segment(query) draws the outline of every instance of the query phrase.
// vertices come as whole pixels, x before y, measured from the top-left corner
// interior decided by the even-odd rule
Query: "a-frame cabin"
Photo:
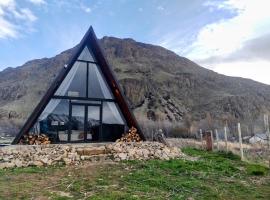
[[[97,38],[92,27],[90,27],[78,46],[76,51],[67,65],[63,66],[62,70],[32,113],[12,143],[17,145],[25,134],[46,134],[53,143],[91,142],[115,141],[117,139],[131,127],[135,127],[140,135],[141,139],[146,140],[133,114],[130,109],[118,83],[108,63],[100,46]]]

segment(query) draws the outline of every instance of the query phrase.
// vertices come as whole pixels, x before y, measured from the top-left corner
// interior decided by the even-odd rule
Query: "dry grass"
[[[269,165],[270,163],[270,151],[267,144],[262,144],[258,143],[254,144],[247,144],[243,143],[243,147],[244,155],[245,160],[253,162],[257,162],[265,165]],[[181,148],[189,147],[193,147],[199,149],[205,149],[206,145],[205,141],[203,141],[203,145],[200,140],[191,139],[177,138],[169,138],[168,140],[170,144],[174,145]],[[235,142],[228,142],[228,151],[230,151],[235,154],[239,155],[240,153],[240,148],[239,143]],[[226,151],[226,146],[224,141],[219,141],[219,150],[222,151]],[[214,146],[214,150],[217,150],[217,145],[215,141]]]

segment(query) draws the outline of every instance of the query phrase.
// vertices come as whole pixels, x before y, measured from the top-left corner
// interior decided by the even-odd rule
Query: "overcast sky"
[[[77,44],[91,24],[94,28],[96,33],[100,38],[106,35],[124,38],[132,38],[138,41],[160,45],[192,60],[205,67],[227,75],[251,78],[258,81],[270,84],[270,0],[264,0],[170,0],[52,0],[0,0],[0,69],[19,66],[29,60],[36,58],[51,57]]]

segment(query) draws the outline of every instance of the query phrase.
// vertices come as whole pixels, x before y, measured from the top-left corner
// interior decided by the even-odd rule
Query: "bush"
[[[269,169],[266,167],[256,164],[251,164],[247,166],[247,172],[249,175],[262,176],[267,175],[269,173]]]
[[[168,134],[170,136],[168,137],[181,138],[189,138],[190,136],[188,129],[184,127],[173,127]]]

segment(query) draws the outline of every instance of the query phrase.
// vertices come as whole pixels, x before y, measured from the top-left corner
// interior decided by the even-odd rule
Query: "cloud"
[[[165,9],[163,6],[159,6],[158,5],[157,10],[162,11]]]
[[[212,13],[224,11],[230,13],[230,17],[224,18],[213,23],[208,24],[199,30],[196,38],[190,46],[190,51],[185,55],[204,67],[212,69],[217,72],[225,75],[249,78],[268,84],[270,84],[269,74],[270,70],[270,13],[268,8],[269,2],[268,0],[262,0],[258,1],[250,0],[225,0],[221,3],[216,1],[208,1],[203,4]]]
[[[0,39],[12,38],[16,38],[23,32],[20,30],[23,30],[27,28],[29,30],[24,31],[24,32],[33,30],[32,26],[30,25],[37,20],[37,17],[33,14],[31,10],[27,8],[22,8],[17,5],[15,0],[0,0]]]
[[[37,20],[37,18],[32,12],[32,11],[27,8],[22,8],[24,9],[20,9],[20,12],[18,16],[17,17],[23,20],[26,20],[30,22],[33,22]]]
[[[42,5],[46,4],[45,0],[27,0],[30,2],[36,5]]]
[[[16,3],[12,0],[0,0],[0,35],[0,39],[7,38],[7,37],[16,38],[17,35],[16,26],[6,19],[5,14],[6,16],[6,11],[14,10],[15,4]]]
[[[91,13],[92,11],[92,9],[91,8],[86,6],[82,4],[81,4],[80,8],[85,12],[87,13]]]
[[[266,61],[256,61],[250,62],[246,61],[236,62],[231,62],[216,64],[212,69],[217,72],[223,74],[230,76],[232,76],[248,78],[270,85],[270,81],[269,77],[270,71],[270,62]]]
[[[265,61],[270,61],[270,33],[254,39],[252,39],[245,42],[244,42],[241,48],[229,54],[218,56],[212,56],[205,59],[198,59],[195,61],[203,65],[213,65],[222,63],[241,62]]]
[[[16,38],[17,36],[16,26],[12,24],[0,16],[0,39],[7,38],[7,37]]]
[[[187,56],[193,59],[205,59],[211,56],[216,56],[227,55],[242,48],[243,44],[247,41],[254,38],[261,36],[270,32],[270,13],[268,8],[269,0],[261,0],[260,2],[252,0],[226,0],[221,3],[219,2],[209,1],[203,4],[207,7],[211,9],[227,11],[233,13],[233,17],[227,19],[223,19],[214,23],[209,24],[203,27],[199,32],[196,39],[191,46],[193,48]]]

